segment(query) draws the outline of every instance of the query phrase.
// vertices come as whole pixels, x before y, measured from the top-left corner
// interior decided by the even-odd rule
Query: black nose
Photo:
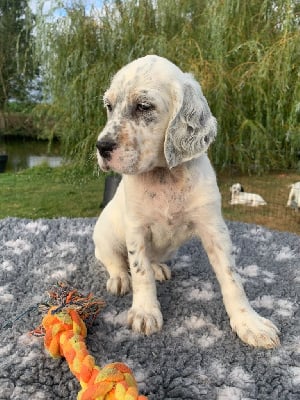
[[[112,141],[108,140],[99,140],[101,141],[97,141],[96,146],[101,156],[106,159],[110,159],[111,155],[111,153],[116,147],[116,143]]]

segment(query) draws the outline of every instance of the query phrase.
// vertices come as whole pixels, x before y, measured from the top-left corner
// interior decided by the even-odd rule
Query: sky
[[[51,9],[51,8],[55,6],[58,2],[62,3],[66,5],[70,5],[72,4],[72,0],[45,0],[43,1],[44,5],[43,10],[46,15]],[[103,0],[82,0],[82,2],[86,5],[86,9],[87,13],[88,14],[93,7],[96,8],[101,8],[103,3]],[[29,0],[29,5],[33,12],[34,13],[36,13],[37,9],[41,3],[41,0]],[[64,16],[65,12],[63,8],[60,9],[58,8],[55,13],[55,15],[60,16]]]

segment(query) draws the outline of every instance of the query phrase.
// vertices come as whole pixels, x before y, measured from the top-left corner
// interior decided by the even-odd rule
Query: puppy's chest
[[[171,186],[166,185],[162,187],[153,185],[154,186],[146,188],[143,194],[143,214],[144,224],[148,227],[150,235],[148,238],[149,251],[151,251],[152,257],[156,256],[163,257],[171,252],[192,235],[194,225],[190,218],[188,210],[188,200],[191,188],[179,188],[175,185]]]
[[[168,223],[172,223],[174,219],[178,220],[183,218],[185,214],[188,201],[191,191],[190,185],[179,185],[175,183],[157,183],[155,182],[150,185],[144,187],[142,198],[142,204],[147,207],[144,208],[146,214],[150,213],[153,219],[167,222]]]

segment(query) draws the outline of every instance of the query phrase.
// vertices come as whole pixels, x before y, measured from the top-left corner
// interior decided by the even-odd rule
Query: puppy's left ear
[[[217,124],[216,120],[212,115],[209,107],[200,87],[191,74],[184,74],[185,79],[182,85],[175,89],[174,112],[166,132],[164,147],[164,153],[169,168],[173,168],[179,164],[197,157],[206,151],[215,138],[217,131]]]

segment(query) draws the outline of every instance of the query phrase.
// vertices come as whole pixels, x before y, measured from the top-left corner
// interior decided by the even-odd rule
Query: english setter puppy
[[[287,207],[291,207],[297,209],[295,210],[299,210],[300,208],[300,182],[297,182],[289,186],[290,188],[289,199],[288,197]]]
[[[221,288],[224,303],[232,328],[244,342],[250,345],[271,348],[279,345],[278,330],[272,322],[258,315],[251,306],[245,294],[240,278],[236,272],[230,235],[221,214],[221,200],[214,171],[206,154],[207,149],[216,137],[217,125],[200,87],[191,74],[184,73],[170,61],[154,55],[149,55],[134,61],[122,68],[114,77],[104,97],[108,121],[98,138],[97,145],[98,162],[103,172],[112,170],[124,175],[115,194],[100,216],[94,230],[95,256],[108,271],[107,289],[114,294],[123,295],[132,288],[133,294],[132,305],[128,313],[128,323],[134,331],[149,335],[162,329],[163,319],[156,291],[155,280],[163,281],[170,278],[171,274],[165,262],[180,245],[195,236],[201,239]]]
[[[239,204],[253,206],[257,206],[264,205],[268,204],[266,202],[260,195],[251,193],[244,192],[244,189],[240,183],[237,183],[232,185],[230,189],[231,195],[231,199],[230,204],[233,205]]]

